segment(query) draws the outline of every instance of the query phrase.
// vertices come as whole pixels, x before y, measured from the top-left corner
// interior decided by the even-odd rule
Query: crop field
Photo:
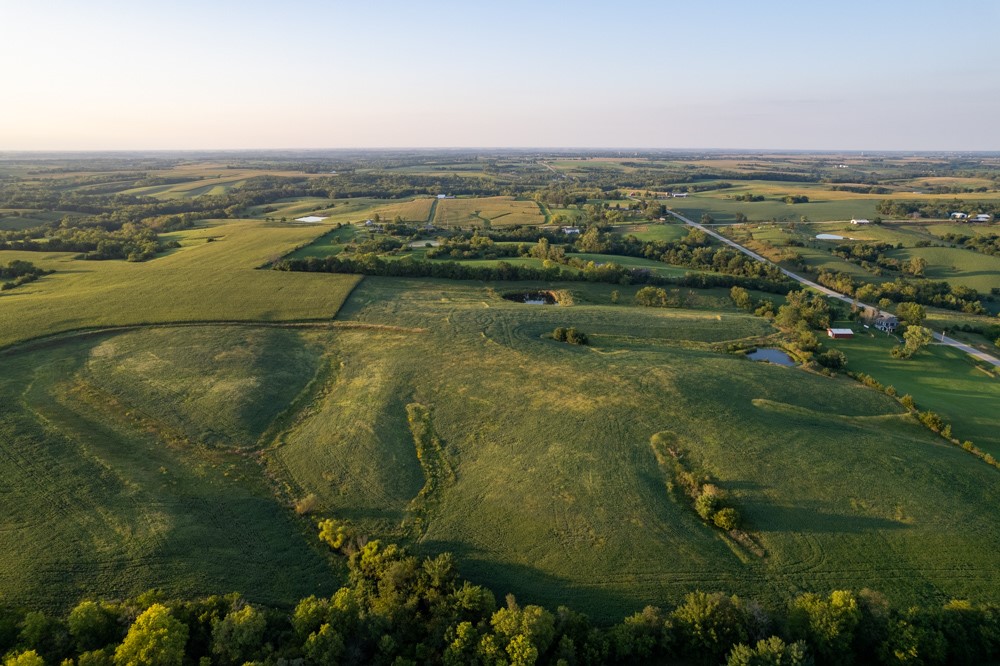
[[[331,318],[359,279],[353,276],[309,276],[254,269],[310,242],[325,231],[323,227],[270,224],[259,221],[245,220],[220,222],[168,235],[167,239],[178,239],[184,247],[145,263],[74,260],[75,253],[52,253],[0,251],[0,264],[21,258],[56,272],[28,285],[0,294],[0,346],[49,333],[104,326],[191,321],[272,321]]]
[[[539,225],[544,223],[545,219],[536,203],[532,201],[520,201],[510,197],[482,197],[478,198],[460,198],[438,200],[433,224],[444,227]]]
[[[253,459],[238,452],[256,448],[257,438],[306,386],[320,368],[322,351],[313,334],[275,328],[186,327],[87,336],[27,351],[2,353],[0,380],[0,468],[5,506],[0,522],[0,590],[6,603],[62,608],[84,596],[130,596],[156,587],[171,595],[227,593],[238,589],[259,602],[287,605],[306,594],[330,594],[339,577],[319,548],[313,547],[287,505],[280,502]]]
[[[746,202],[727,199],[721,193],[729,190],[721,190],[717,192],[694,194],[682,199],[672,199],[664,201],[668,206],[691,219],[699,221],[702,215],[707,213],[718,223],[736,223],[736,213],[741,212],[753,221],[777,220],[782,221],[797,221],[803,216],[815,221],[834,220],[849,220],[853,217],[874,218],[877,199],[842,199],[826,201],[813,201],[811,195],[809,203],[787,204],[780,200],[770,199],[760,202]]]

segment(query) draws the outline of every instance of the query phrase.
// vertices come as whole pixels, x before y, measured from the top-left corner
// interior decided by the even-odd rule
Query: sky
[[[837,150],[1000,150],[1000,60],[994,35],[1000,16],[997,0],[822,2],[764,0],[569,2],[511,0],[505,2],[285,0],[174,0],[170,2],[96,0],[0,0],[0,150],[64,150],[469,147],[695,148]]]

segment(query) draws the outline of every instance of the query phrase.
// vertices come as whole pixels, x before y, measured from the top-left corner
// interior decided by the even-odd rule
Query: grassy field
[[[438,200],[433,224],[443,227],[462,226],[506,226],[522,224],[531,225],[543,224],[545,219],[537,204],[532,201],[522,201],[509,197],[481,197],[477,198],[461,198]]]
[[[505,301],[480,286],[366,278],[338,315],[342,321],[396,328],[340,331],[331,347],[341,364],[331,389],[275,452],[275,463],[303,492],[316,492],[324,510],[353,520],[370,532],[414,543],[424,552],[454,551],[469,576],[528,601],[567,603],[604,618],[695,589],[721,589],[775,599],[796,591],[871,586],[899,601],[956,596],[991,599],[997,589],[995,548],[1000,538],[987,507],[1000,496],[993,469],[928,434],[893,401],[846,379],[834,380],[718,354],[708,344],[768,333],[765,321],[729,310],[663,310],[589,305],[583,296],[575,306],[524,306]],[[734,496],[766,554],[759,558],[701,524],[681,499],[670,496],[648,445],[651,435],[665,431]],[[431,500],[414,504],[424,480],[407,428],[404,406],[415,401],[429,408],[455,478],[442,481]],[[556,325],[574,325],[591,335],[592,348],[573,348],[542,337]]]
[[[284,225],[245,220],[211,224],[166,236],[180,241],[184,247],[145,263],[82,261],[73,259],[74,254],[0,251],[0,264],[21,258],[56,272],[28,285],[0,294],[0,347],[41,335],[83,328],[180,321],[276,321],[333,317],[359,278],[351,276],[295,275],[256,268],[312,241],[325,231],[325,227]]]
[[[888,335],[868,333],[849,340],[832,340],[827,344],[842,350],[847,356],[850,369],[864,372],[873,376],[885,385],[893,385],[902,393],[912,394],[920,410],[930,410],[938,413],[953,425],[954,436],[963,440],[968,439],[995,456],[1000,457],[1000,412],[995,408],[1000,402],[1000,378],[988,374],[974,365],[970,357],[960,350],[933,344],[909,360],[892,359],[889,352],[891,347],[899,343]]]
[[[239,452],[253,447],[270,423],[302,392],[321,366],[322,350],[314,334],[278,329],[186,327],[87,336],[24,352],[2,354],[0,380],[0,472],[4,499],[0,530],[0,594],[5,603],[61,608],[83,597],[127,596],[157,587],[169,595],[185,596],[240,591],[256,601],[286,605],[309,593],[330,594],[339,577],[286,503],[279,501],[255,459]]]

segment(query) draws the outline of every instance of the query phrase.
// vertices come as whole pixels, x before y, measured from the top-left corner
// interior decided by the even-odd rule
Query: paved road
[[[773,262],[712,230],[701,224],[697,223],[674,211],[668,210],[671,215],[688,225],[694,227],[758,261],[774,264]],[[1000,359],[935,331],[933,335],[935,340],[944,345],[954,347],[978,359],[1000,368]],[[788,277],[798,282],[821,292],[828,296],[852,305],[856,302],[853,298],[814,282],[779,266],[779,270]],[[857,302],[858,306],[865,307],[887,314],[891,314],[860,302]]]

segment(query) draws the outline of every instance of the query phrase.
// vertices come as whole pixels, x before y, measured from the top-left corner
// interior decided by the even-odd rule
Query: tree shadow
[[[898,521],[877,517],[832,513],[809,503],[801,505],[778,505],[754,501],[745,513],[749,530],[759,532],[787,532],[859,534],[868,532],[905,529],[907,525]]]

